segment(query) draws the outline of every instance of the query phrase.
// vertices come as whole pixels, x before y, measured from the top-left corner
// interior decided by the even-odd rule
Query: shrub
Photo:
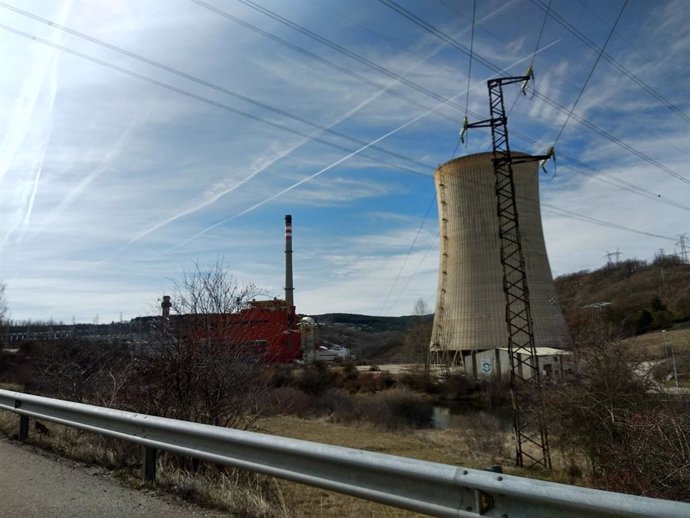
[[[414,391],[427,393],[428,394],[438,394],[442,391],[442,386],[435,377],[431,376],[428,372],[420,371],[416,372],[407,372],[398,377],[398,383],[402,386]]]
[[[388,429],[395,430],[407,428],[421,428],[431,426],[433,417],[433,405],[419,396],[407,390],[401,389],[393,389],[373,395],[360,398],[358,402],[358,409],[364,419]]]
[[[314,397],[309,395],[294,387],[279,387],[281,388],[268,390],[261,396],[257,402],[257,409],[261,416],[290,415],[294,415],[300,417],[305,417],[315,415],[314,404]]]
[[[486,455],[490,456],[492,462],[501,463],[510,457],[512,441],[506,441],[507,427],[498,415],[482,411],[475,411],[470,414],[455,416],[455,424],[454,429],[463,438],[472,457],[484,459]]]
[[[320,395],[327,389],[333,386],[337,376],[325,363],[317,361],[306,365],[300,376],[296,381],[296,386],[309,395]]]
[[[604,489],[664,498],[690,500],[690,413],[687,401],[660,400],[652,393],[649,381],[641,376],[629,351],[619,343],[604,343],[581,347],[576,350],[579,378],[571,383],[555,387],[546,393],[547,403],[547,415],[553,447],[560,449],[565,458],[573,459],[584,456],[589,463],[593,481]]]
[[[471,395],[477,388],[477,382],[464,375],[450,374],[444,378],[442,390],[446,398],[451,399],[459,399]]]
[[[344,380],[348,381],[355,380],[359,377],[359,372],[355,363],[351,361],[346,361],[342,366],[341,370]]]

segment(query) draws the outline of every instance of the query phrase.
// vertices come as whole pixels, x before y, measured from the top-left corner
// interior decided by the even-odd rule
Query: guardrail
[[[8,391],[0,389],[0,409],[20,414],[19,438],[27,439],[29,417],[58,423],[141,444],[146,448],[145,471],[148,479],[155,476],[155,452],[159,449],[286,479],[430,515],[465,517],[489,516],[505,518],[534,517],[578,517],[586,514],[589,518],[618,516],[635,517],[690,517],[690,504],[608,492],[371,452],[146,415]]]

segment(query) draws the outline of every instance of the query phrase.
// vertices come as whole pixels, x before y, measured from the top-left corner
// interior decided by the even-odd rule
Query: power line
[[[551,6],[552,0],[549,0],[548,8],[543,20],[537,40],[535,47],[535,52],[532,57],[529,69],[532,70],[533,68],[534,61],[536,57],[536,50],[538,50],[540,46],[541,42],[548,19],[548,14],[550,10]],[[508,112],[508,116],[509,118],[518,101],[521,97],[523,92],[518,92],[513,103],[510,108]]]
[[[430,96],[439,101],[448,101],[443,97],[380,66],[307,29],[302,26],[291,21],[266,8],[259,6],[250,0],[237,0],[242,3],[303,34],[337,51],[396,79],[420,92]],[[444,41],[464,53],[472,56],[493,71],[498,72],[499,68],[483,58],[477,55],[449,36],[435,28],[420,18],[389,0],[378,0]],[[570,117],[607,139],[630,152],[669,175],[689,185],[690,183],[686,178],[600,128],[583,118],[571,113]],[[535,91],[536,97],[563,113],[570,113],[567,108]],[[199,0],[189,0],[205,7],[209,5]],[[462,109],[458,104],[450,101],[447,105]],[[514,132],[515,136],[521,136],[518,132]],[[474,118],[478,115],[471,112]],[[544,20],[542,26],[546,25]]]
[[[469,101],[471,82],[471,78],[473,58],[473,53],[474,39],[476,16],[476,0],[473,1],[472,24],[470,46],[470,51],[467,77],[466,98],[463,126],[467,123],[468,117]],[[451,158],[455,156],[460,143],[463,139],[463,134],[460,132],[453,151],[451,155]]]
[[[683,176],[667,167],[638,150],[620,140],[582,117],[572,114],[571,117],[588,128],[635,155],[657,168],[682,182],[690,185],[690,181]],[[378,0],[382,3],[454,48],[466,54],[470,53],[468,48],[416,15],[400,6],[392,0]],[[563,113],[568,114],[569,110],[555,101],[535,91],[535,96]],[[481,56],[474,52],[474,59],[478,61],[491,70],[495,72],[499,72],[498,67]]]
[[[618,24],[628,3],[628,0],[625,1],[603,45],[599,51],[598,55],[575,100],[554,142],[553,146],[555,147],[570,119],[574,110],[582,96],[610,40],[613,35]]]
[[[465,118],[467,118],[468,112],[472,69],[473,59],[474,36],[475,30],[476,4],[476,0],[473,0],[472,28],[471,32],[470,51],[468,69],[467,84],[466,95]]]
[[[421,232],[426,222],[432,207],[436,198],[434,193],[431,199],[421,223],[416,233],[398,272],[388,293],[381,308],[380,313],[383,314],[386,306],[395,287],[400,277],[415,246]]]
[[[113,64],[32,35],[5,25],[0,24],[0,28],[7,31],[39,43],[50,46],[94,63],[180,94],[221,109],[226,110],[287,132],[298,135],[341,150],[350,153],[352,150],[288,127],[220,103],[132,71],[123,68]],[[399,168],[417,175],[427,176],[426,174],[397,164],[391,164],[378,159],[379,163],[393,167]],[[661,237],[657,235],[635,230],[599,220],[603,224],[607,224],[613,228],[618,228],[656,237]],[[665,203],[670,203],[679,208],[687,209],[687,207],[665,200]],[[572,217],[586,218],[586,216],[572,213]],[[420,164],[425,168],[430,167],[426,164]],[[52,22],[45,21],[55,26]],[[524,135],[523,137],[533,141]],[[667,239],[667,236],[661,236]]]
[[[351,149],[283,125],[240,110],[168,84],[108,62],[88,55],[61,45],[32,35],[0,23],[0,29],[29,39],[35,42],[43,44],[111,69],[179,94],[196,100],[211,106],[222,109],[281,130],[312,140],[345,152],[352,156],[357,153],[377,163],[417,175],[426,176],[425,173],[400,164],[393,164],[381,159],[375,159],[361,152],[373,146],[365,145],[356,152]],[[425,168],[429,167],[423,164]]]
[[[571,118],[577,121],[583,125],[629,152],[640,158],[661,171],[669,175],[686,184],[690,185],[690,180],[662,164],[630,145],[622,141],[608,132],[599,128],[587,120],[572,112]],[[568,111],[564,106],[546,97],[538,92],[534,92],[536,97],[562,112],[567,113]]]
[[[0,24],[0,28],[10,32],[43,44],[50,46],[100,65],[164,88],[179,94],[187,96],[215,107],[220,108],[274,127],[286,131],[332,146],[347,152],[351,150],[324,140],[316,138],[293,129],[236,109],[192,93],[132,71],[57,44],[4,25]],[[412,173],[427,176],[426,174],[396,164],[395,166]],[[422,117],[418,116],[414,119],[401,127],[401,128]],[[349,156],[360,152],[364,149],[361,149],[355,152],[351,152]],[[287,189],[290,190],[304,181],[302,181]],[[239,214],[243,214],[256,207],[252,207]],[[374,144],[369,144],[364,147],[370,147]],[[262,205],[266,200],[257,205]],[[440,105],[433,109],[438,109]],[[376,142],[383,139],[379,138]],[[385,162],[379,162],[389,165]],[[273,199],[278,196],[269,198]],[[213,228],[218,225],[209,228]]]
[[[347,140],[359,145],[366,144],[362,140],[345,134],[323,125],[314,122],[279,108],[245,95],[202,79],[174,68],[114,45],[38,16],[0,1],[0,6],[17,13],[58,29],[62,31],[123,55],[203,86],[227,95],[247,103],[264,109],[322,131]],[[423,167],[428,167],[428,165],[411,158],[380,147],[372,148],[399,159],[407,160]],[[189,0],[198,3],[196,0]]]
[[[666,99],[660,94],[617,60],[606,53],[602,53],[602,57],[622,73],[646,91],[661,103],[680,117],[687,122],[690,122],[690,118],[686,115],[672,103]],[[552,10],[548,9],[548,15],[555,21],[571,33],[580,41],[592,50],[599,51],[598,47],[580,31],[561,16]],[[535,5],[543,10],[547,9],[546,5],[540,0],[529,0]]]
[[[242,20],[225,11],[207,3],[201,0],[188,0],[191,2],[243,27],[311,59],[371,86],[381,90],[389,88],[381,83],[372,80],[365,76],[332,61],[324,58],[286,40],[268,32],[244,20]],[[395,91],[387,90],[389,95],[402,99],[413,105],[426,110],[428,107]],[[437,115],[455,123],[455,119],[445,114],[437,114]]]
[[[682,181],[686,181],[685,178],[655,161],[631,147],[631,149],[627,149],[639,157],[647,161],[651,164],[674,177]],[[218,9],[200,0],[189,0],[195,3],[227,18],[242,24],[244,26],[250,25],[225,12]],[[298,25],[288,21],[286,19],[264,8],[259,11],[272,18],[293,28]],[[594,131],[599,133],[606,138],[619,145],[623,146],[625,144],[615,137],[593,125],[587,126]],[[551,0],[546,8],[546,12],[542,24],[539,37],[537,43],[537,51],[539,46],[550,11]],[[545,102],[549,102],[551,106],[563,112],[569,111],[565,107],[561,106],[554,102],[550,102],[550,100],[540,95],[538,97]],[[306,34],[314,39],[323,43],[323,41],[330,41],[321,37],[310,31],[309,30]],[[298,51],[304,51],[299,47],[295,46],[285,40],[281,40],[279,43],[288,45]],[[262,34],[276,41],[276,38],[253,26],[251,26],[252,30],[256,29]],[[496,72],[497,67],[488,62],[484,61],[484,64]],[[467,51],[464,47],[458,49],[473,57],[474,56],[474,52]],[[576,116],[574,118],[579,122],[583,124],[592,124]],[[341,47],[334,44],[332,45],[328,44],[328,46],[340,51]],[[514,135],[522,138],[526,138],[526,136],[518,132],[514,132]],[[437,100],[443,100],[444,98],[435,94],[432,96]],[[318,56],[308,53],[309,56],[317,59],[321,59]],[[423,86],[422,89],[416,87],[415,89],[425,94]],[[387,71],[386,75],[391,75],[396,76],[394,72]],[[473,117],[477,117],[477,114],[471,112]],[[366,63],[366,61],[362,57],[360,61]],[[457,149],[457,144],[453,154],[454,155]],[[294,30],[298,30],[304,34],[306,33],[298,29]],[[452,107],[455,103],[449,103]],[[533,138],[528,140],[534,142]],[[387,6],[390,3],[384,2]],[[455,105],[456,109],[460,106]],[[404,83],[409,86],[409,83]],[[347,53],[344,55],[351,55]],[[467,102],[466,104],[466,111],[467,109]],[[307,30],[302,27],[302,29]],[[532,61],[534,60],[534,55]],[[365,79],[367,78],[359,77]],[[408,98],[407,100],[411,102]]]
[[[551,8],[552,0],[549,0],[549,2],[540,30],[535,48],[538,49],[540,45],[544,32],[548,19]],[[534,54],[531,62],[530,67],[533,65],[536,54]]]
[[[542,203],[541,206],[555,213],[585,222],[614,229],[621,230],[651,237],[675,241],[674,237],[664,235],[637,229],[623,225],[581,214],[544,203]]]
[[[690,210],[690,206],[668,199],[641,186],[627,180],[621,178],[604,176],[606,172],[567,153],[559,152],[559,156],[564,158],[568,161],[566,167],[569,167],[593,179],[642,196],[659,203],[684,210]],[[510,135],[533,145],[538,143],[538,141],[527,135],[514,129]],[[597,173],[601,176],[596,176],[591,173]]]
[[[346,48],[280,15],[275,12],[256,3],[251,0],[236,0],[239,2],[308,37],[332,49],[401,83],[440,102],[443,102],[458,109],[463,110],[462,106],[424,87]],[[189,0],[201,5],[199,0]]]

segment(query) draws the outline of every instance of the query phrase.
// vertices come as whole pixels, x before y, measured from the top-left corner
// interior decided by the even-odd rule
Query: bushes
[[[259,409],[262,415],[293,415],[301,418],[325,416],[337,422],[369,422],[386,429],[393,430],[408,428],[420,428],[432,426],[433,405],[407,389],[396,389],[397,381],[390,373],[377,371],[360,373],[351,361],[339,367],[332,367],[320,362],[315,362],[289,374],[283,369],[274,369],[272,380],[267,383],[272,388],[259,402]]]
[[[273,390],[262,399],[259,406],[263,415],[293,415],[301,418],[316,417],[327,417],[333,421],[346,423],[359,422],[367,422],[389,430],[396,430],[408,428],[424,428],[432,425],[433,405],[414,393],[405,389],[391,389],[371,394],[353,395],[342,389],[330,388],[317,395],[306,393],[294,387],[284,387]]]
[[[439,394],[443,388],[436,378],[432,376],[427,372],[420,371],[418,372],[409,372],[402,374],[399,378],[399,384],[414,391],[430,394]]]
[[[690,406],[687,401],[659,397],[652,392],[649,380],[641,377],[630,352],[618,343],[602,343],[583,347],[576,351],[580,377],[572,383],[555,387],[547,393],[547,415],[553,447],[559,448],[566,459],[585,458],[588,462],[594,483],[605,489],[664,498],[690,500]]]
[[[325,390],[334,385],[337,377],[336,373],[330,369],[327,365],[322,362],[317,361],[306,365],[300,376],[295,381],[296,386],[305,393],[314,396],[322,394]]]
[[[366,420],[389,430],[397,430],[407,428],[424,428],[432,426],[433,414],[433,405],[419,396],[407,390],[401,389],[393,389],[378,394],[359,398],[359,414]]]

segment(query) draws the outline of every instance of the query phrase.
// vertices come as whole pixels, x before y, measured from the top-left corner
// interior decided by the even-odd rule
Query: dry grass
[[[690,329],[677,329],[664,332],[659,331],[629,338],[621,341],[630,347],[633,351],[639,354],[642,359],[647,360],[654,360],[666,358],[665,345],[673,346],[674,351],[681,352],[683,351],[690,352]]]
[[[157,486],[179,495],[198,504],[223,510],[239,516],[247,516],[267,518],[290,517],[295,515],[288,510],[276,480],[272,478],[231,469],[219,468],[202,464],[196,471],[176,466],[174,462],[165,462],[159,458],[157,469]]]
[[[467,429],[431,429],[407,431],[403,433],[384,431],[370,424],[347,425],[329,422],[325,419],[303,419],[287,416],[260,419],[258,425],[264,432],[282,436],[420,459],[430,461],[483,469],[494,463],[500,463],[508,467],[512,461],[506,456],[511,454],[511,433],[498,430],[498,421],[473,422],[472,417],[467,417]],[[288,507],[296,510],[296,514],[307,517],[355,517],[366,516],[387,517],[418,516],[413,513],[324,490],[285,481],[278,481]],[[526,474],[511,468],[506,471],[517,474]]]
[[[24,388],[23,386],[19,384],[13,383],[0,382],[0,389],[19,392],[23,390]]]

